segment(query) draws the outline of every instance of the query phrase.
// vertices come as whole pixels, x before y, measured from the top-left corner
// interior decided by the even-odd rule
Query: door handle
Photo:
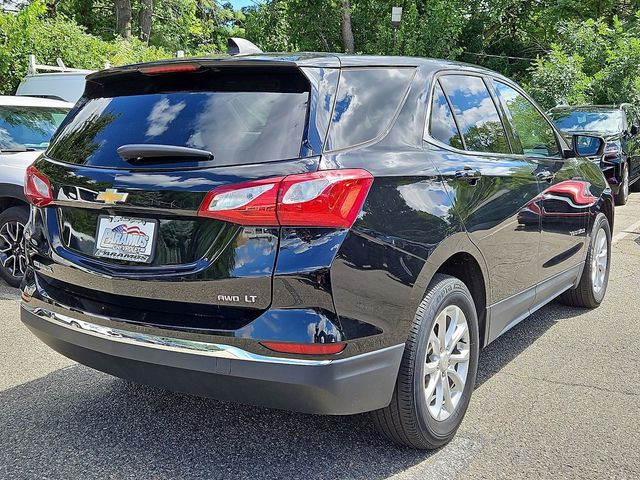
[[[472,170],[472,167],[465,166],[462,170],[456,171],[455,174],[456,179],[465,181],[473,185],[475,185],[482,175],[480,170]]]
[[[551,182],[555,177],[556,173],[554,173],[548,170],[541,170],[543,171],[539,171],[533,172],[537,180]]]

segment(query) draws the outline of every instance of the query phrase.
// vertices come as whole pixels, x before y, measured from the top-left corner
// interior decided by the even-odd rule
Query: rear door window
[[[108,85],[96,90],[74,117],[66,123],[52,142],[47,156],[63,162],[114,168],[133,168],[131,164],[120,158],[116,151],[119,146],[130,144],[157,144],[196,148],[209,151],[214,155],[211,165],[232,165],[265,162],[299,157],[306,121],[309,93],[308,81],[288,78],[286,73],[260,75],[248,69],[242,73],[227,73],[220,69],[191,80],[187,75],[179,82],[149,76],[141,79],[134,76],[130,86],[122,87],[122,81],[112,88]],[[177,166],[165,160],[157,166]],[[179,166],[188,166],[190,162],[179,159]],[[292,70],[291,76],[303,76],[298,70]],[[141,166],[147,167],[154,162],[152,158]]]
[[[434,89],[429,122],[429,131],[431,136],[435,139],[447,145],[460,149],[464,149],[459,131],[454,119],[449,104],[439,83],[437,81]]]
[[[510,153],[510,148],[502,122],[492,98],[482,78],[474,76],[460,75],[445,75],[440,78],[441,86],[451,102],[457,122],[466,145],[467,150],[480,152],[503,153]]]
[[[405,96],[415,72],[415,68],[364,68],[344,69],[341,73],[331,124],[325,150],[336,150],[356,145],[375,139],[388,129]]]

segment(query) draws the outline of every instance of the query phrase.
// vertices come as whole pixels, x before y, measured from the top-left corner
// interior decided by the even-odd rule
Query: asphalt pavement
[[[381,479],[386,478],[409,479],[551,478],[640,479],[640,194],[633,194],[628,205],[616,209],[612,271],[606,298],[601,307],[593,311],[571,308],[553,302],[511,330],[482,352],[477,386],[465,419],[454,441],[436,452],[419,452],[391,445],[377,435],[367,416],[328,417],[297,414],[202,399],[133,384],[79,365],[51,351],[18,322],[18,291],[0,285],[0,479],[216,479],[228,478]]]

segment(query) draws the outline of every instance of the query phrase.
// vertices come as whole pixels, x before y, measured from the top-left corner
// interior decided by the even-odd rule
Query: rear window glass
[[[440,78],[441,84],[451,102],[458,125],[464,138],[467,150],[480,152],[509,153],[510,149],[503,126],[494,103],[481,77],[458,75],[448,75]]]
[[[337,150],[369,141],[377,137],[385,131],[389,126],[406,93],[414,73],[414,68],[359,68],[342,70],[330,129],[325,150]]]
[[[27,107],[13,106],[0,106],[0,149],[28,149],[43,150],[47,148],[51,137],[67,115],[69,110],[62,108]]]
[[[132,164],[119,157],[116,151],[119,146],[132,144],[155,144],[188,147],[210,151],[214,156],[213,160],[205,162],[211,165],[236,165],[295,158],[299,157],[306,120],[309,96],[308,85],[298,79],[290,82],[286,74],[252,76],[250,72],[231,74],[214,71],[197,77],[186,74],[158,76],[133,75],[130,82],[118,81],[112,86],[90,87],[91,96],[73,118],[65,124],[52,142],[48,155],[52,158],[64,162],[116,168],[132,168]],[[152,165],[187,166],[202,160],[168,159],[146,159],[135,163],[137,167],[148,167]],[[302,76],[296,69],[291,75]]]

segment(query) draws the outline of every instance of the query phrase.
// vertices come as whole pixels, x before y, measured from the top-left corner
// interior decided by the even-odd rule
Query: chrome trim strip
[[[81,320],[40,307],[32,307],[22,302],[21,307],[35,316],[58,326],[111,341],[147,348],[151,348],[168,351],[212,357],[257,362],[293,365],[314,366],[320,366],[330,364],[333,360],[310,360],[267,356],[252,353],[231,345],[211,343],[161,336],[133,332],[125,330],[106,327]]]

